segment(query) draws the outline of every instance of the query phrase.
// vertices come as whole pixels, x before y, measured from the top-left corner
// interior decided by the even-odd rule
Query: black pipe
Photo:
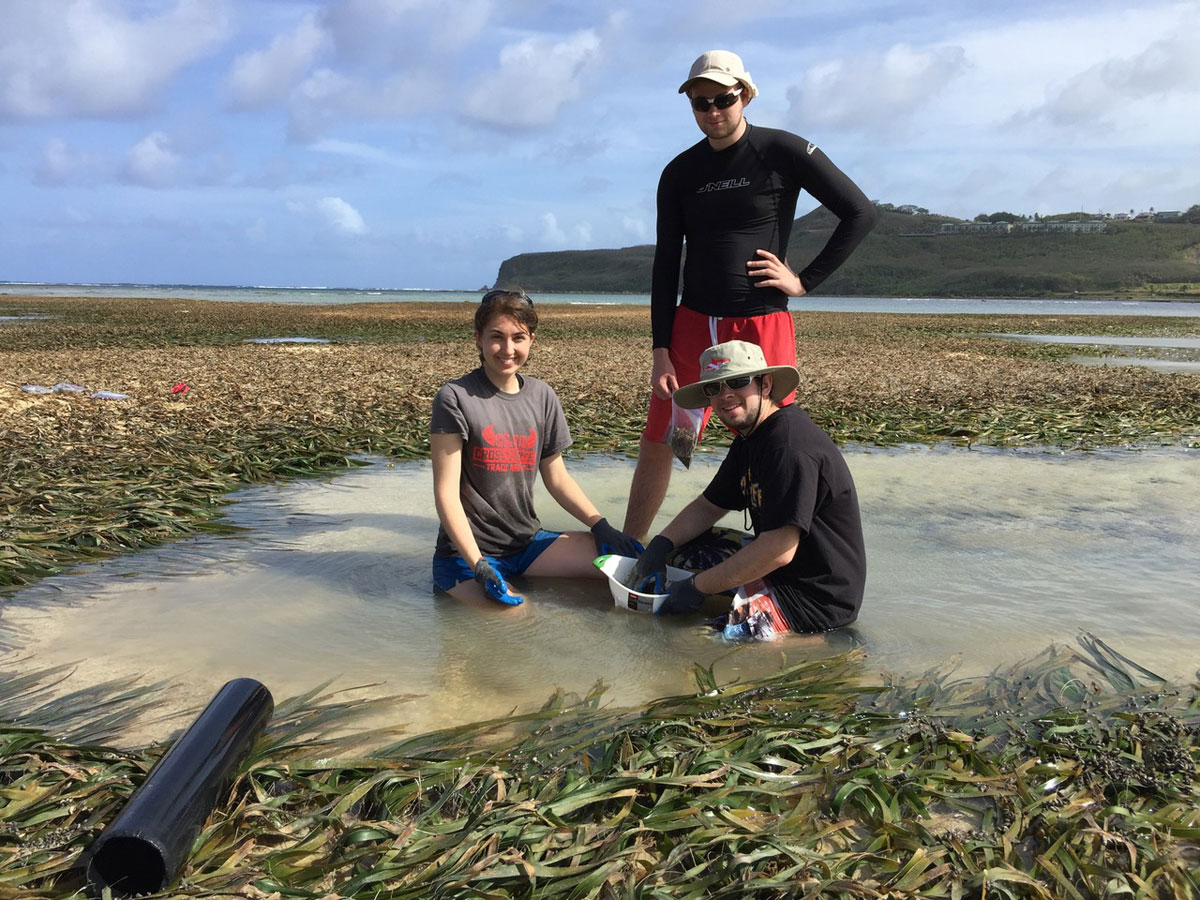
[[[158,761],[118,815],[81,857],[86,879],[97,896],[107,887],[113,894],[127,896],[162,891],[172,883],[182,869],[195,840],[221,794],[229,788],[237,768],[263,730],[275,707],[269,690],[255,679],[241,678],[226,683],[190,727]]]

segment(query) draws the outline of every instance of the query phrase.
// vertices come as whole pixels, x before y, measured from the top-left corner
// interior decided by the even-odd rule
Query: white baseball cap
[[[684,93],[695,80],[705,79],[729,87],[740,84],[744,87],[748,95],[747,100],[757,96],[758,90],[749,74],[746,70],[740,57],[734,52],[723,50],[710,50],[700,55],[692,65],[687,79],[680,87],[678,93]]]

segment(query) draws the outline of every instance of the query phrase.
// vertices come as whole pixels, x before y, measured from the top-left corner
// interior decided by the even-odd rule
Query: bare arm
[[[567,470],[560,454],[554,454],[543,459],[539,465],[539,470],[544,483],[552,498],[566,511],[589,528],[602,518],[600,514]]]
[[[720,564],[698,574],[695,580],[695,587],[704,593],[714,593],[734,588],[766,575],[791,561],[797,549],[801,535],[799,527],[794,526],[784,526],[763,533]]]
[[[449,433],[432,433],[430,438],[435,504],[439,519],[447,535],[467,564],[473,568],[482,557],[463,506],[460,494],[461,462],[463,440],[460,435]]]
[[[684,508],[662,531],[662,535],[668,538],[676,547],[680,546],[713,526],[713,525],[729,511],[715,505],[702,496],[699,496]]]

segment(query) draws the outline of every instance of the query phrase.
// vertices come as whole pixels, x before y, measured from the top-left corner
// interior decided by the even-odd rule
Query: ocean
[[[411,289],[357,289],[314,286],[226,286],[171,284],[69,284],[0,282],[0,296],[43,297],[59,296],[203,299],[217,301],[288,304],[342,305],[362,303],[430,302],[475,303],[482,292]],[[804,310],[861,313],[1071,315],[1200,316],[1200,302],[1181,300],[1150,301],[1113,299],[1101,300],[1038,299],[904,298],[828,296],[818,294],[791,302],[792,311]],[[649,306],[649,294],[559,293],[531,293],[536,303],[589,306],[608,305]]]

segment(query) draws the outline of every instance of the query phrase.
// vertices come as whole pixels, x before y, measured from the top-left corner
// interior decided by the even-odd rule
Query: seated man
[[[728,638],[766,638],[785,631],[807,633],[827,631],[853,623],[862,600],[866,570],[864,545],[855,486],[845,460],[831,439],[797,405],[778,406],[800,382],[797,369],[791,365],[768,366],[758,345],[736,340],[709,347],[700,357],[701,380],[674,391],[674,401],[684,409],[710,406],[723,423],[737,434],[725,460],[703,493],[680,512],[660,534],[652,539],[639,559],[629,584],[636,590],[669,594],[658,613],[672,614],[694,612],[702,606],[706,595],[737,588],[733,610],[720,621]],[[731,556],[685,580],[666,583],[665,563],[675,547],[703,534],[730,510],[749,510],[754,537]]]

